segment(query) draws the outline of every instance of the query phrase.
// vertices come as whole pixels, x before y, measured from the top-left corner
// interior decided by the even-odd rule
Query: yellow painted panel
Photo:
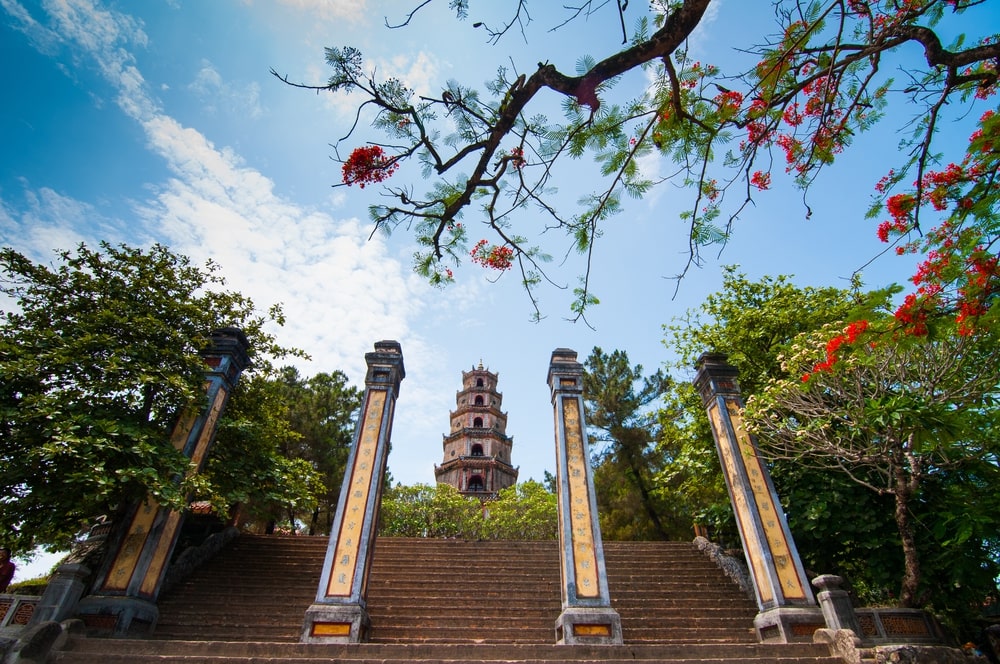
[[[155,592],[158,581],[175,537],[176,531],[180,523],[181,513],[172,510],[168,515],[164,525],[163,532],[159,539],[158,547],[154,554],[153,558],[140,587],[141,592],[150,595]]]
[[[225,388],[220,386],[220,389],[217,391],[198,441],[192,454],[192,464],[196,469],[200,469],[202,461],[207,453],[210,446],[216,423],[221,413],[222,407],[225,401],[227,392]]]
[[[721,418],[717,404],[713,402],[708,409],[708,414],[713,427],[721,439],[718,446],[722,460],[723,468],[732,491],[732,498],[735,515],[741,527],[740,529],[746,541],[750,565],[751,565],[760,597],[763,602],[770,602],[774,599],[773,589],[763,564],[763,544],[759,539],[751,517],[749,501],[751,497],[747,495],[745,488],[738,479],[737,460],[733,457],[732,442],[728,436],[728,432]]]
[[[766,539],[772,555],[785,598],[802,599],[806,597],[802,582],[796,571],[790,546],[785,532],[780,523],[780,505],[772,505],[772,496],[764,480],[766,472],[751,440],[743,425],[740,409],[736,404],[727,402],[727,407],[736,432],[740,451],[750,481],[751,489],[755,499]]]
[[[178,450],[183,450],[196,418],[198,414],[192,409],[185,412],[178,420],[171,435],[171,444]]]
[[[360,424],[362,428],[357,451],[351,471],[349,488],[325,596],[336,596],[349,597],[353,586],[357,560],[360,551],[362,527],[368,506],[367,501],[375,470],[375,459],[386,395],[385,391],[372,391],[366,410]]]
[[[573,631],[575,636],[594,636],[611,637],[611,626],[608,624],[573,624]]]
[[[134,515],[124,540],[121,545],[103,585],[103,590],[122,591],[126,590],[148,537],[151,526],[159,509],[158,503],[153,498],[147,498]]]
[[[587,461],[583,442],[582,425],[578,400],[574,398],[565,398],[563,402],[563,422],[566,438],[567,469],[570,507],[571,544],[573,553],[577,595],[581,597],[598,597],[600,593],[592,518],[587,481]]]
[[[351,623],[325,623],[317,622],[312,625],[311,636],[349,636],[351,629]]]

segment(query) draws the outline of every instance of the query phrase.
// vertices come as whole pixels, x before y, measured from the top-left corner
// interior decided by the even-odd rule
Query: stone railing
[[[0,594],[0,635],[13,635],[24,629],[30,621],[36,606],[40,600],[39,596],[32,595]]]
[[[861,631],[860,638],[867,644],[898,643],[942,643],[942,636],[936,623],[930,615],[919,609],[887,608],[856,608],[855,612]]]
[[[933,616],[921,609],[854,607],[847,592],[841,589],[843,578],[833,575],[821,575],[812,580],[812,584],[819,590],[817,597],[828,631],[851,630],[863,645],[870,647],[891,644],[916,644],[921,645],[940,644],[944,642],[944,634]],[[743,562],[724,553],[720,547],[699,535],[693,542],[751,597],[754,597],[752,580]]]

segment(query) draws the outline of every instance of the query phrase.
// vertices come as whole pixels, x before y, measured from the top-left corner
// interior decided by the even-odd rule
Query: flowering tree
[[[359,109],[373,110],[373,126],[384,136],[379,145],[357,148],[344,165],[344,184],[384,181],[398,165],[416,159],[431,182],[425,194],[416,194],[410,186],[385,184],[389,202],[373,203],[369,212],[377,229],[411,228],[423,248],[416,256],[415,269],[437,283],[452,280],[442,271],[468,254],[467,235],[455,222],[474,206],[493,234],[492,245],[508,249],[533,300],[549,255],[531,238],[556,228],[565,232],[569,246],[588,255],[572,308],[579,317],[596,300],[588,287],[590,255],[603,223],[620,209],[622,196],[638,197],[668,181],[688,187],[691,202],[683,216],[688,232],[687,260],[679,276],[698,263],[704,247],[725,242],[741,212],[783,171],[805,190],[815,183],[819,172],[882,118],[891,102],[918,114],[898,162],[877,185],[871,216],[889,218],[876,230],[883,240],[897,243],[897,251],[926,254],[926,267],[898,318],[918,332],[925,317],[946,311],[971,324],[988,310],[998,277],[996,259],[997,139],[1000,128],[994,110],[1000,49],[996,36],[983,30],[991,25],[985,0],[779,0],[774,3],[776,36],[738,45],[751,58],[742,71],[727,72],[688,57],[687,40],[709,10],[711,0],[655,0],[650,3],[580,3],[559,29],[570,30],[576,17],[618,10],[623,33],[633,11],[635,24],[623,49],[599,61],[583,56],[574,75],[541,61],[534,71],[517,74],[502,65],[484,93],[451,81],[439,97],[418,96],[402,80],[380,78],[355,47],[327,48],[326,59],[333,72],[326,85],[301,87],[360,94]],[[597,160],[604,178],[571,215],[557,209],[548,194],[559,163],[586,155]],[[972,113],[981,118],[962,158],[940,169],[937,164],[942,122]],[[501,26],[482,25],[495,45],[508,31],[531,20],[527,1],[513,3],[510,20]],[[674,176],[656,182],[646,175],[638,160],[653,157],[675,164]],[[541,115],[543,91],[563,96],[564,119],[556,123]],[[643,91],[630,99],[613,88],[628,72],[644,75]],[[906,85],[893,85],[885,60],[905,56]],[[943,22],[972,32],[946,47],[938,33]],[[369,156],[380,147],[373,167],[363,166],[361,178],[352,164],[360,149]],[[451,0],[460,20],[470,13],[469,0]],[[356,145],[353,128],[337,145]]]
[[[938,548],[976,538],[996,546],[995,487],[1000,478],[1000,449],[996,444],[997,400],[1000,394],[1000,345],[994,335],[963,335],[955,324],[950,335],[942,330],[932,338],[887,331],[889,324],[885,319],[868,324],[868,333],[894,336],[892,343],[843,345],[826,341],[862,333],[858,324],[833,324],[799,337],[783,359],[788,378],[774,379],[747,401],[746,416],[747,426],[758,434],[764,455],[849,476],[855,482],[895,501],[894,514],[904,557],[904,572],[899,599],[903,606],[920,605],[921,562],[917,540],[924,526],[944,533],[952,522],[963,524],[953,537],[941,536]],[[963,497],[954,516],[939,510],[920,525],[921,505],[928,502],[927,487],[935,483],[948,485]],[[995,579],[995,564],[984,582]],[[827,368],[832,354],[837,360]]]

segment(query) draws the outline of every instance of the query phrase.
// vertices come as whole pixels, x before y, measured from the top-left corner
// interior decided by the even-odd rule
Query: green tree
[[[533,480],[528,480],[500,490],[496,499],[487,503],[483,512],[483,535],[485,539],[502,540],[535,540],[556,539],[558,534],[558,519],[557,496],[540,483]]]
[[[0,332],[0,521],[6,526],[5,541],[23,551],[42,545],[65,547],[86,522],[133,499],[152,494],[160,503],[182,509],[189,494],[216,495],[207,477],[190,474],[186,460],[169,442],[169,433],[179,412],[204,406],[204,363],[199,353],[208,347],[210,331],[235,325],[246,333],[257,368],[267,368],[270,358],[288,355],[264,329],[265,324],[283,322],[279,308],[259,314],[250,300],[238,293],[218,289],[224,284],[215,264],[198,267],[159,244],[146,250],[103,243],[95,250],[81,245],[74,251],[59,252],[55,267],[33,262],[10,248],[0,250],[0,291],[10,303],[2,313]]]
[[[266,530],[278,525],[294,530],[307,522],[309,534],[329,533],[336,507],[353,436],[354,416],[360,405],[362,391],[350,385],[344,372],[320,373],[305,380],[294,367],[285,367],[241,382],[233,396],[233,402],[221,421],[218,438],[209,469],[214,483],[225,482],[226,490],[223,494],[231,501],[240,503],[243,517]]]
[[[668,461],[656,480],[670,492],[669,502],[697,522],[710,528],[715,538],[734,544],[737,536],[709,422],[701,400],[691,384],[695,362],[703,352],[725,353],[739,372],[740,389],[745,397],[757,393],[770,379],[785,375],[778,357],[800,333],[811,331],[831,321],[844,319],[856,311],[866,311],[881,304],[890,292],[877,291],[869,295],[860,292],[858,283],[853,290],[796,286],[788,276],[765,277],[753,282],[734,265],[723,271],[722,289],[708,296],[699,308],[688,311],[664,327],[666,345],[677,357],[676,366],[686,380],[676,380],[666,398],[667,407],[660,414],[662,430],[658,445]],[[809,499],[811,482],[823,480],[804,478],[793,472],[786,475],[775,469],[774,478],[806,564],[822,571],[847,572],[830,558],[842,549],[830,549],[826,536],[813,541],[810,536],[823,530],[822,523],[807,516],[816,512],[803,511],[803,502],[791,503],[791,497]],[[867,512],[860,502],[854,510],[862,523]]]
[[[296,403],[293,412],[293,428],[302,434],[307,453],[304,457],[309,460],[320,474],[324,488],[319,497],[319,503],[311,518],[310,533],[329,533],[339,498],[344,473],[353,438],[356,414],[361,405],[363,391],[349,385],[347,376],[339,370],[331,373],[316,374],[307,380],[305,398]]]
[[[735,266],[725,266],[723,270],[723,282],[720,290],[708,296],[699,308],[691,310],[664,327],[666,334],[665,344],[677,355],[677,367],[691,372],[700,354],[707,352],[726,353],[729,363],[739,370],[739,385],[745,395],[754,394],[771,379],[785,375],[778,357],[800,333],[813,331],[830,322],[848,318],[884,304],[892,291],[875,291],[870,294],[862,293],[860,282],[855,282],[850,289],[826,287],[797,286],[789,276],[764,276],[758,281],[752,281]]]
[[[787,376],[779,358],[800,333],[813,331],[832,321],[843,319],[882,307],[892,291],[861,292],[857,283],[853,289],[798,287],[787,276],[767,277],[752,282],[734,266],[724,269],[722,290],[709,296],[702,305],[665,326],[665,344],[677,355],[677,367],[687,379],[676,381],[660,417],[663,425],[659,445],[668,461],[657,480],[670,495],[669,502],[712,530],[712,537],[734,545],[738,540],[710,426],[701,401],[690,382],[697,357],[708,351],[725,353],[739,373],[739,385],[745,398],[756,394],[772,381]],[[888,581],[899,576],[901,561],[894,551],[885,546],[884,533],[892,527],[891,510],[885,510],[885,502],[840,477],[776,460],[771,473],[805,566],[820,573],[838,573],[853,582],[855,590],[866,597],[876,597]]]
[[[317,503],[309,519],[309,534],[329,533],[335,513],[354,432],[355,417],[361,404],[362,391],[349,385],[347,376],[342,372],[320,373],[304,380],[293,367],[285,367],[280,373],[278,381],[288,405],[291,429],[299,436],[282,450],[287,456],[306,460],[320,476],[322,489],[317,496]]]
[[[317,497],[323,490],[321,477],[308,461],[291,453],[301,436],[292,426],[290,405],[279,381],[270,375],[253,375],[241,381],[233,392],[230,403],[220,422],[216,441],[206,469],[213,485],[219,489],[215,499],[217,512],[235,507],[239,510],[240,521],[254,528],[264,529],[277,523],[286,528],[295,530],[299,515],[313,511],[317,504]]]
[[[426,537],[443,537],[467,539],[520,540],[556,539],[558,517],[555,496],[540,483],[530,480],[501,490],[494,500],[483,502],[477,498],[462,496],[455,488],[447,484],[406,486],[400,485],[387,489],[383,496],[380,514],[379,534],[383,536]]]
[[[711,539],[729,548],[739,547],[739,538],[707,417],[703,413],[700,398],[690,381],[675,381],[664,396],[664,406],[658,413],[660,432],[656,446],[665,461],[655,479],[663,495],[663,502],[669,505],[678,523],[687,527],[686,533],[690,536],[693,526],[703,526]]]
[[[595,481],[602,519],[607,521],[609,533],[618,517],[611,517],[616,508],[630,512],[634,506],[643,510],[645,524],[636,522],[637,516],[628,515],[618,535],[629,533],[666,540],[676,535],[673,524],[665,523],[663,518],[667,511],[658,494],[654,478],[664,464],[655,444],[658,436],[656,411],[653,407],[671,385],[668,377],[660,370],[644,377],[642,365],[631,366],[626,352],[617,350],[607,354],[599,347],[595,347],[584,363],[585,371],[583,381],[587,423],[591,431],[590,440],[604,444],[602,449],[593,444],[591,451],[596,460]],[[622,481],[638,495],[628,496],[630,492],[620,485]]]
[[[787,177],[805,191],[819,180],[822,170],[879,124],[898,120],[903,145],[887,157],[886,176],[876,185],[871,216],[888,216],[877,231],[882,240],[895,242],[902,253],[923,253],[931,269],[905,310],[918,315],[925,309],[956,315],[990,307],[997,287],[997,220],[1000,118],[995,112],[1000,44],[993,33],[992,3],[975,0],[781,0],[773,2],[774,29],[733,45],[732,71],[688,57],[688,39],[714,12],[711,0],[656,0],[650,3],[584,3],[568,8],[552,29],[571,30],[588,17],[603,16],[609,41],[578,40],[606,53],[599,58],[580,53],[575,72],[565,73],[547,60],[519,73],[514,54],[497,53],[498,72],[482,91],[452,80],[438,96],[419,95],[404,81],[385,77],[353,46],[327,48],[325,58],[332,71],[327,84],[301,88],[354,94],[360,118],[371,118],[377,141],[359,147],[358,122],[333,146],[343,166],[343,186],[385,183],[382,195],[369,211],[376,228],[389,232],[401,228],[414,232],[421,249],[415,256],[415,269],[438,285],[454,280],[450,267],[469,259],[489,270],[518,269],[538,313],[534,290],[545,280],[548,255],[579,251],[587,256],[572,308],[579,317],[596,301],[588,280],[594,246],[609,218],[621,210],[624,197],[641,197],[656,187],[682,185],[690,193],[681,221],[687,233],[687,261],[680,273],[700,263],[703,248],[728,242],[740,214],[771,187],[772,178]],[[552,196],[563,162],[585,156],[596,161],[595,191],[581,195],[577,211],[566,214]],[[475,21],[495,45],[515,26],[523,36],[531,18],[528,1],[510,3],[510,20],[499,25]],[[941,135],[946,121],[979,117],[967,146]],[[388,184],[412,161],[430,182],[422,193],[409,183]],[[654,178],[642,166],[643,160],[659,160],[670,177]],[[460,220],[472,208],[484,221],[475,235]],[[449,3],[463,21],[479,9],[465,0]],[[562,121],[547,118],[553,94],[562,100]],[[553,242],[553,227],[564,232],[565,244],[552,251],[541,245]],[[730,4],[719,12],[760,11]],[[892,80],[896,71],[906,72],[904,85]],[[971,260],[985,269],[968,269]]]
[[[411,486],[398,485],[384,491],[380,510],[379,534],[385,536],[418,537],[446,537],[472,539],[479,539],[482,507],[479,500],[462,496],[454,487],[444,484],[431,485],[418,484]]]
[[[746,413],[748,426],[758,434],[765,455],[843,475],[879,496],[892,496],[893,513],[905,564],[898,597],[902,606],[919,606],[925,602],[920,532],[924,527],[945,538],[942,547],[963,545],[976,534],[989,533],[981,550],[996,549],[998,524],[995,495],[984,496],[982,490],[1000,480],[1000,451],[995,438],[1000,380],[1000,347],[994,334],[965,334],[943,325],[929,338],[898,336],[892,344],[852,343],[863,334],[884,334],[891,322],[876,317],[847,324],[833,324],[798,338],[783,358],[791,376],[773,381],[749,399]],[[997,561],[984,557],[976,561],[986,573],[975,580],[996,587]],[[986,499],[985,503],[969,504],[972,498]],[[928,513],[921,508],[929,504],[935,509]]]

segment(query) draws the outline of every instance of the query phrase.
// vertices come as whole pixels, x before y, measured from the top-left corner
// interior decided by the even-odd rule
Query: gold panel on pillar
[[[151,498],[147,499],[138,509],[132,519],[126,535],[121,544],[102,588],[108,591],[126,591],[149,535],[150,530],[160,507],[157,502]]]
[[[225,388],[220,386],[216,393],[201,434],[193,452],[191,460],[194,468],[199,469],[204,458],[209,448],[215,432],[215,425],[220,415],[227,396],[227,392]]]
[[[579,404],[576,398],[563,399],[563,423],[566,436],[567,480],[569,491],[571,534],[577,595],[581,597],[598,597],[600,592],[598,577],[598,566],[594,542],[589,495],[587,481],[586,451],[584,447]]]
[[[766,471],[761,467],[761,461],[751,440],[743,425],[741,411],[737,405],[727,402],[727,407],[737,438],[738,446],[749,480],[751,489],[758,508],[767,544],[775,564],[783,595],[790,599],[805,599],[807,595],[794,566],[792,553],[778,513],[780,507],[772,504],[772,495],[764,479]]]
[[[357,560],[360,551],[363,521],[368,507],[368,498],[375,470],[374,465],[386,395],[385,391],[372,391],[364,414],[358,447],[353,466],[350,470],[350,487],[337,540],[336,551],[326,591],[326,597],[349,597],[353,586]]]
[[[160,577],[172,548],[167,543],[172,543],[181,520],[181,513],[176,511],[170,511],[166,519],[160,540],[160,544],[153,555],[153,559],[147,571],[140,587],[140,592],[151,596],[156,591]]]
[[[740,529],[750,552],[748,556],[757,584],[757,588],[761,601],[766,603],[772,601],[774,597],[760,554],[755,553],[763,550],[763,544],[759,539],[750,514],[749,498],[743,485],[738,479],[737,461],[733,455],[734,441],[730,440],[727,428],[722,420],[717,404],[713,403],[707,410],[714,429],[720,437],[719,452],[727,479],[727,483],[731,489],[731,494],[735,515],[740,525]]]

